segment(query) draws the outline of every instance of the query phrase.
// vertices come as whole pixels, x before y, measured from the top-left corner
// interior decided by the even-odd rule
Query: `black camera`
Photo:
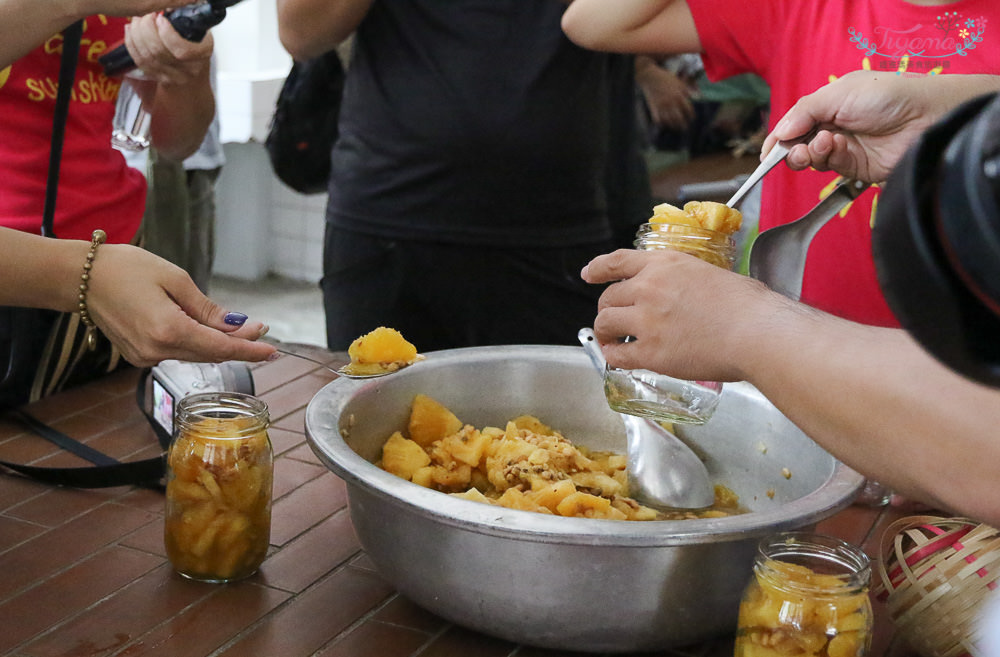
[[[893,170],[882,192],[873,231],[873,253],[881,286],[889,304],[903,327],[926,349],[948,367],[974,380],[1000,387],[1000,95],[990,95],[977,98],[957,108],[927,131]]]

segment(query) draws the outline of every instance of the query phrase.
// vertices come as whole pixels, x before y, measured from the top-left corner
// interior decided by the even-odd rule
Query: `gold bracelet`
[[[91,351],[96,348],[97,341],[96,332],[97,327],[90,316],[87,305],[87,294],[89,287],[90,274],[96,254],[98,246],[105,243],[107,236],[104,230],[93,230],[90,248],[84,264],[79,287],[78,302],[79,313],[81,321],[87,328],[86,344]]]

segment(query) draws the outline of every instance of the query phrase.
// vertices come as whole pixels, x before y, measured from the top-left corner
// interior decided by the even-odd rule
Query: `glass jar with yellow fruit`
[[[179,403],[175,417],[175,430],[168,452],[165,529],[164,536],[167,555],[176,571],[190,579],[219,583],[234,581],[252,575],[263,562],[269,546],[273,472],[273,453],[267,430],[269,423],[268,408],[263,401],[250,395],[228,392],[189,395]]]
[[[744,593],[740,606],[734,657],[789,657],[803,655],[819,657],[864,657],[869,651],[872,636],[873,614],[868,592],[871,572],[869,558],[858,548],[837,538],[804,532],[789,532],[765,538],[759,545],[752,578]]]
[[[608,366],[604,380],[606,396],[611,407],[618,412],[648,417],[657,420],[693,424],[705,423],[715,411],[722,393],[722,382],[686,381],[644,369],[627,370]],[[649,222],[640,226],[635,243],[636,248],[642,250],[670,249],[688,253],[720,267],[732,269],[736,258],[736,246],[731,234],[739,229],[742,222],[741,213],[720,203],[691,201],[681,208],[666,204],[657,205]]]

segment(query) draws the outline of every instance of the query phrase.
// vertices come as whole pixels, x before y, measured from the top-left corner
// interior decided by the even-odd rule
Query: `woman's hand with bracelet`
[[[137,366],[149,366],[167,358],[198,362],[219,362],[229,360],[262,361],[277,352],[272,345],[255,341],[267,332],[267,327],[259,321],[250,321],[241,313],[228,312],[213,302],[200,291],[185,271],[169,262],[138,247],[120,244],[105,244],[96,249],[83,303],[88,316],[121,351],[126,360]]]

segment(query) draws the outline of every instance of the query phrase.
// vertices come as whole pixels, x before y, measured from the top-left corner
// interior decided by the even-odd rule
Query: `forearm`
[[[1000,477],[996,476],[994,464],[1000,460],[1000,392],[966,380],[938,363],[902,331],[857,325],[806,309],[790,307],[772,314],[743,346],[743,367],[749,380],[808,435],[842,461],[910,497],[991,523],[1000,522]]]
[[[370,8],[374,0],[277,0],[277,10],[280,40],[285,48],[294,59],[303,60],[318,56],[338,46],[354,32]]]
[[[163,156],[179,162],[197,151],[203,140],[215,113],[216,105],[210,79],[210,69],[206,61],[204,73],[188,83],[182,84],[158,84],[151,112],[150,136],[152,142]]]
[[[599,51],[664,54],[701,52],[701,46],[687,3],[683,0],[574,0],[563,15],[562,26],[568,37],[582,47]]]
[[[920,106],[931,120],[938,120],[955,107],[971,99],[990,93],[1000,92],[1000,75],[991,75],[983,74],[975,75],[953,74],[952,75],[922,76],[918,78],[907,78],[909,83],[915,85],[916,92],[922,100]],[[930,85],[921,81],[928,76]]]
[[[30,51],[44,41],[85,15],[80,13],[79,3],[66,1],[39,2],[35,0],[1,0],[0,5],[0,26],[4,26],[0,40],[0,69],[4,68]]]
[[[79,287],[90,243],[80,240],[51,239],[7,228],[0,228],[0,284],[0,305],[46,308],[63,311],[74,311],[77,307]]]

